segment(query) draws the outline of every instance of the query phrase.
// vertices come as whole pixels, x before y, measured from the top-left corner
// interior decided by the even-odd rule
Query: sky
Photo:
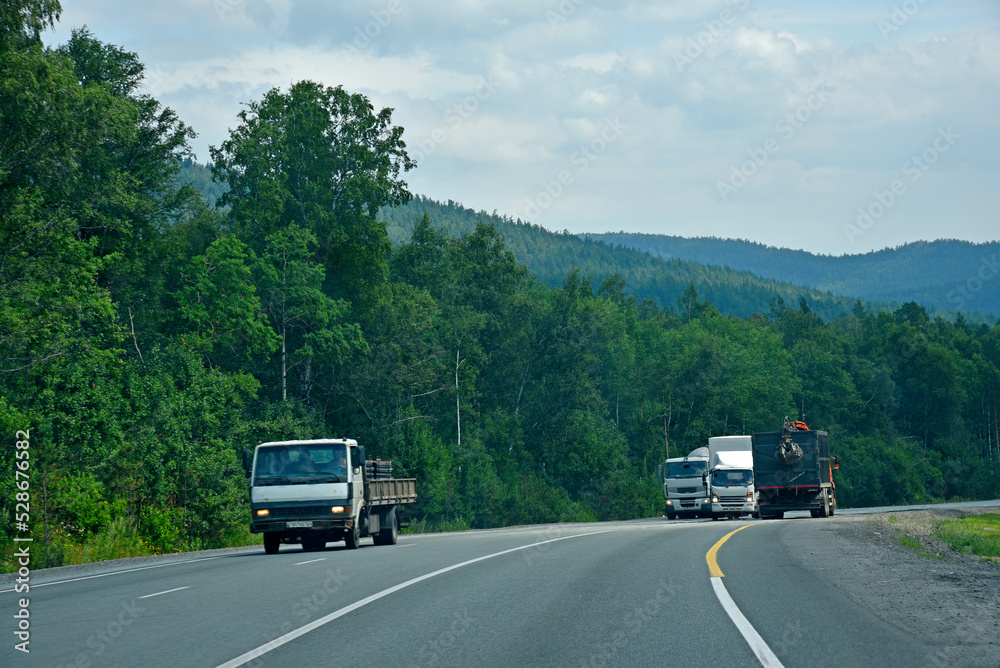
[[[240,110],[269,90],[307,79],[367,96],[377,109],[390,107],[417,167],[404,175],[411,192],[573,233],[618,231],[733,238],[830,255],[862,253],[921,240],[952,238],[980,242],[1000,239],[1000,4],[997,0],[843,0],[833,3],[780,0],[422,0],[174,0],[146,3],[111,0],[63,0],[60,22],[44,39],[52,46],[66,42],[72,29],[86,25],[97,39],[136,53],[147,68],[145,89],[199,133],[191,145],[199,162],[210,162],[209,148],[227,139]]]

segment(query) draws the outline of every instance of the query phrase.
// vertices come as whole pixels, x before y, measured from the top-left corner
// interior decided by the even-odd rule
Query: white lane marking
[[[180,587],[169,590],[162,591],[157,593],[147,595],[138,597],[140,599],[144,599],[153,597],[186,589],[191,587],[189,586],[183,586],[185,587]]]
[[[729,594],[724,585],[721,577],[711,577],[712,586],[719,601],[758,659],[765,668],[783,668],[783,665],[739,609]]]
[[[209,557],[175,562],[174,562],[117,571],[95,575],[45,583],[37,584],[32,584],[30,588],[37,588],[47,586],[67,583],[115,575],[162,567],[203,561],[217,559],[222,557]],[[8,589],[4,590],[0,590],[0,593],[5,593],[15,591],[14,589]]]
[[[320,627],[368,604],[420,582],[472,564],[500,556],[554,542],[604,533],[611,530],[602,530],[593,532],[556,538],[506,550],[462,562],[409,580],[367,597],[307,624],[218,666],[217,668],[236,668],[250,662],[271,651]]]
[[[319,559],[308,560],[310,561],[300,562],[292,565],[294,566],[303,565],[311,563],[313,563],[321,561],[326,560],[326,558],[317,558]]]

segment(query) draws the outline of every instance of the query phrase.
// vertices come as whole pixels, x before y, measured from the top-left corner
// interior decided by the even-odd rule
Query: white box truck
[[[743,515],[749,515],[755,518],[759,517],[758,498],[754,483],[752,436],[747,435],[709,437],[709,484],[712,503],[712,519],[730,518],[736,519]]]

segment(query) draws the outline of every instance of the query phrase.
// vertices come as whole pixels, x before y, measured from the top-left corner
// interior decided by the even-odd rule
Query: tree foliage
[[[393,247],[401,207],[411,198],[400,175],[413,166],[389,109],[376,111],[364,96],[305,81],[251,103],[227,141],[213,151],[220,206],[213,208],[177,176],[192,132],[168,109],[139,92],[144,69],[137,56],[79,29],[59,50],[43,50],[36,36],[58,14],[58,4],[21,2],[5,6],[0,82],[0,426],[8,436],[31,429],[35,554],[41,565],[246,542],[248,508],[238,452],[263,440],[341,436],[357,437],[373,456],[394,459],[396,474],[418,478],[417,525],[431,528],[490,527],[524,523],[648,517],[661,509],[662,488],[654,472],[665,457],[686,454],[711,436],[775,430],[787,414],[830,432],[842,505],[876,505],[1000,495],[1000,326],[939,318],[916,303],[874,310],[857,301],[834,311],[835,300],[740,276],[729,283],[698,267],[664,263],[632,253],[620,271],[608,271],[602,245],[531,229],[510,220],[451,229],[455,207],[430,205]],[[14,449],[0,448],[0,484],[13,486]]]

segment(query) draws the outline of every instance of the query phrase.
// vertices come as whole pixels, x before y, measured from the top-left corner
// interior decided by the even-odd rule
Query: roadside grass
[[[979,555],[986,560],[993,561],[1000,557],[1000,514],[994,513],[984,513],[980,515],[972,515],[956,519],[943,519],[936,528],[935,535],[957,552]]]
[[[871,516],[865,520],[866,532],[874,537],[885,536],[919,556],[925,558],[949,561],[960,554],[980,556],[984,560],[1000,563],[1000,513],[952,512],[931,510],[923,511],[888,513]]]

